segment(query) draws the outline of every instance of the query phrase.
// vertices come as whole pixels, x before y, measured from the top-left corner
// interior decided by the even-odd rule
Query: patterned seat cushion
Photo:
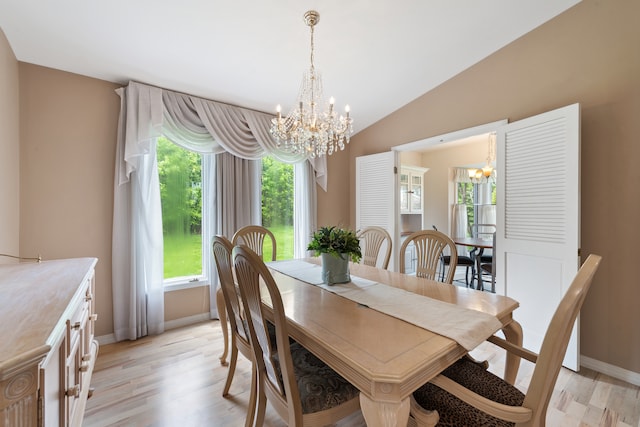
[[[299,391],[303,414],[313,413],[335,407],[352,399],[359,395],[359,390],[338,374],[305,348],[297,342],[292,342],[291,347],[291,352],[295,375]]]
[[[428,410],[437,410],[440,416],[439,426],[455,427],[500,426],[514,426],[514,423],[507,422],[493,417],[460,400],[437,386],[427,383],[414,392],[414,397],[418,404]],[[442,374],[476,393],[496,402],[512,406],[521,406],[524,400],[524,394],[516,388],[485,369],[482,365],[475,363],[467,358],[462,358],[444,371]]]

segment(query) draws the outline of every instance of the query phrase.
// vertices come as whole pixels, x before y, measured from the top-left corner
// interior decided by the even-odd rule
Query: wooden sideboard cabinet
[[[98,342],[94,339],[95,309],[95,272],[96,258],[76,258],[41,262],[0,265],[0,324],[2,328],[0,335],[0,427],[45,426],[81,426],[86,401],[90,395],[90,381],[98,351]]]

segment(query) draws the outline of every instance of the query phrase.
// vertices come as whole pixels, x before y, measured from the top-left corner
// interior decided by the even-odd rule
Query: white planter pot
[[[341,283],[351,282],[349,270],[349,254],[341,254],[337,257],[327,253],[321,253],[322,267],[322,277],[325,284],[331,285]]]

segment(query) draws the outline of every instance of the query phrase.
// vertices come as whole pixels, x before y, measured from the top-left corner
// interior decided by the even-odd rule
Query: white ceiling
[[[0,23],[18,60],[123,84],[132,80],[262,111],[274,112],[276,104],[282,104],[285,112],[294,105],[303,71],[309,67],[309,28],[303,22],[303,13],[311,8],[320,12],[320,20],[315,29],[315,66],[323,75],[325,97],[334,96],[339,110],[349,103],[356,133],[379,120],[575,4],[578,0],[296,0],[0,0]]]

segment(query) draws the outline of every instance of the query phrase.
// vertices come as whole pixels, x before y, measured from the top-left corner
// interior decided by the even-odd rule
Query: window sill
[[[196,280],[187,280],[171,281],[165,282],[164,288],[164,292],[169,292],[181,290],[201,287],[209,285],[208,281],[204,278],[200,278]]]

